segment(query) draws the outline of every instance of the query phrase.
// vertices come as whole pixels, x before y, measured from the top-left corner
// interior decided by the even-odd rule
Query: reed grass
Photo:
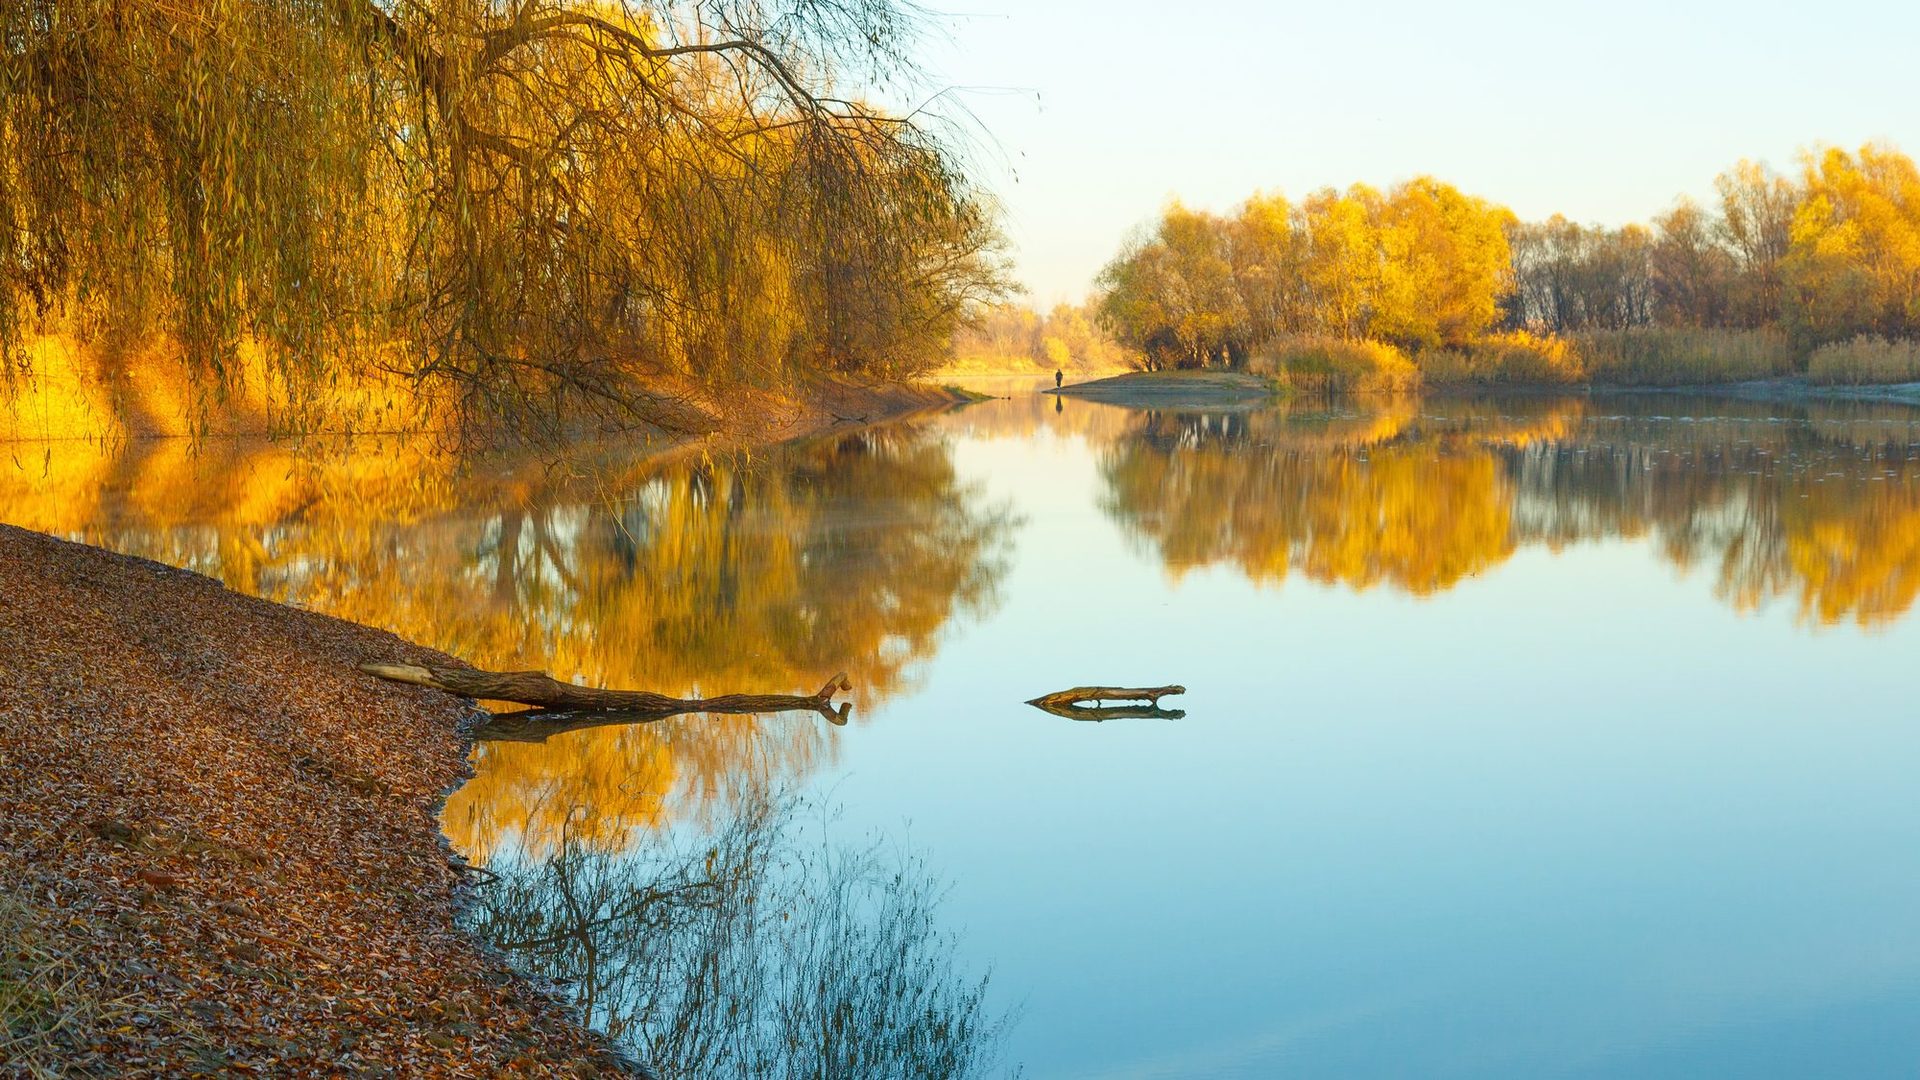
[[[1807,372],[1810,383],[1826,385],[1860,385],[1920,382],[1920,341],[1895,339],[1863,335],[1847,341],[1827,344],[1816,349],[1810,357]]]
[[[1488,335],[1463,346],[1426,348],[1411,357],[1389,343],[1309,337],[1282,339],[1251,359],[1247,370],[1267,374],[1293,389],[1338,392],[1400,392],[1427,386],[1562,386],[1665,387],[1708,386],[1774,379],[1802,374],[1815,385],[1883,385],[1920,382],[1920,340],[1863,336],[1818,347],[1810,356],[1797,352],[1787,334],[1775,329],[1643,327],[1555,336],[1519,331]]]
[[[1776,378],[1796,373],[1795,355],[1785,334],[1773,329],[1711,329],[1648,327],[1614,331],[1583,332],[1573,336],[1573,345],[1584,364],[1586,381],[1599,385],[1659,387],[1720,384]]]
[[[829,840],[814,823],[813,810],[789,799],[754,795],[696,843],[676,844],[662,833],[634,849],[609,849],[571,838],[544,863],[503,862],[468,914],[470,927],[538,979],[565,987],[589,1018],[660,1075],[679,1077],[971,1077],[1004,1074],[998,1054],[1013,1017],[991,1008],[986,981],[961,969],[956,940],[935,918],[945,887],[920,861],[897,849]]]

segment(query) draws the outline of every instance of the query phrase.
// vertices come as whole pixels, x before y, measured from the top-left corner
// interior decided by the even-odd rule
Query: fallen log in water
[[[1185,716],[1184,710],[1160,708],[1160,697],[1185,693],[1185,686],[1170,685],[1148,688],[1107,687],[1102,686],[1076,687],[1030,699],[1027,703],[1052,714],[1077,720],[1094,721],[1128,718],[1179,719]],[[1108,701],[1121,702],[1145,702],[1141,704],[1106,706]]]
[[[834,693],[852,689],[845,673],[835,675],[814,695],[726,695],[710,698],[677,698],[645,691],[614,690],[563,683],[541,672],[491,672],[473,668],[453,668],[369,662],[358,665],[359,670],[386,680],[437,689],[473,699],[506,701],[554,711],[618,711],[639,719],[656,719],[688,713],[766,713],[790,711],[816,711],[836,725],[845,725],[852,704],[833,705]]]

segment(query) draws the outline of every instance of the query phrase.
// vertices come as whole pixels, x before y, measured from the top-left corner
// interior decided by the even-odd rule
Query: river
[[[1228,411],[1132,410],[1014,389],[1006,400],[754,452],[634,462],[613,451],[568,463],[470,462],[395,439],[312,447],[167,442],[19,446],[0,478],[5,520],[201,570],[248,591],[385,628],[480,664],[676,693],[808,691],[845,669],[855,708],[844,728],[807,713],[614,725],[477,744],[474,780],[450,796],[443,824],[455,847],[499,876],[479,890],[472,923],[576,998],[663,1075],[794,1075],[833,1052],[861,1077],[1023,1068],[1029,1077],[1907,1076],[1920,1052],[1920,698],[1920,411],[1889,406],[1760,404],[1706,397],[1314,401]],[[1034,710],[1025,699],[1078,684],[1166,685],[1179,715],[1081,722]]]

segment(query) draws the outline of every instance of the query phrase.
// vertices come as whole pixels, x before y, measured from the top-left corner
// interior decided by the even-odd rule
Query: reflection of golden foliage
[[[448,797],[441,825],[456,849],[480,864],[510,838],[522,849],[538,852],[557,851],[567,841],[597,848],[620,847],[628,830],[656,826],[664,821],[666,798],[674,788],[675,760],[671,750],[649,726],[585,729],[556,736],[543,743],[498,742],[477,744],[472,757],[476,776]]]
[[[1292,409],[1258,414],[1147,414],[1109,445],[1102,462],[1109,512],[1176,572],[1228,562],[1256,581],[1280,580],[1290,573],[1363,588],[1381,581],[1420,595],[1444,589],[1535,542],[1557,548],[1583,539],[1654,534],[1659,550],[1677,566],[1713,565],[1719,594],[1743,612],[1779,596],[1797,596],[1802,616],[1824,624],[1850,619],[1872,626],[1904,615],[1920,591],[1920,427],[1910,412],[1822,406],[1805,425],[1776,423],[1772,405],[1694,420],[1587,418],[1580,402],[1527,406],[1454,402],[1430,416],[1378,414],[1365,434],[1366,419]]]
[[[808,691],[839,669],[855,680],[856,714],[907,687],[951,618],[993,603],[1009,524],[956,479],[945,444],[921,428],[899,427],[773,449],[764,458],[595,467],[598,497],[573,494],[561,471],[503,461],[462,461],[410,441],[365,439],[295,450],[262,442],[158,440],[14,444],[16,464],[0,457],[0,493],[8,520],[205,572],[239,589],[385,629],[492,669],[544,668],[562,678],[675,693]],[[754,775],[809,769],[827,747],[819,724],[734,717],[579,732],[548,744],[483,749],[474,790],[449,808],[449,824],[469,850],[481,851],[504,806],[531,813],[532,841],[549,843],[572,807],[593,802],[611,839],[627,824],[655,821],[667,780],[700,804]],[[496,815],[485,821],[471,813],[483,794]]]
[[[1510,499],[1496,462],[1488,455],[1433,457],[1396,448],[1376,453],[1365,463],[1350,459],[1325,463],[1307,483],[1308,497],[1301,508],[1306,528],[1299,544],[1302,571],[1316,581],[1343,583],[1362,588],[1383,580],[1421,596],[1445,589],[1467,576],[1503,561],[1513,550],[1508,514]]]
[[[1264,450],[1203,442],[1173,453],[1118,451],[1102,465],[1112,491],[1108,509],[1156,545],[1169,568],[1177,572],[1219,561],[1231,562],[1254,580],[1282,580],[1290,571],[1363,589],[1383,581],[1419,594],[1432,593],[1505,558],[1512,551],[1506,483],[1489,453],[1435,455],[1428,446],[1322,451]]]
[[[1803,501],[1788,504],[1787,558],[1797,582],[1801,613],[1828,624],[1850,617],[1863,626],[1887,622],[1907,612],[1920,592],[1920,494],[1915,484],[1858,481],[1821,485]]]
[[[27,345],[23,369],[0,381],[0,440],[106,438],[197,435],[286,434],[319,426],[328,431],[431,430],[448,422],[405,379],[374,369],[337,374],[322,386],[292,387],[255,341],[240,341],[225,373],[225,385],[217,396],[198,385],[178,343],[161,337],[131,347],[112,342],[81,346],[68,335],[40,335]]]

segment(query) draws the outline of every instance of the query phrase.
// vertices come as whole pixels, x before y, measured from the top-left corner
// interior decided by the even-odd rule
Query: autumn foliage
[[[1106,328],[1151,368],[1227,364],[1274,372],[1309,386],[1325,386],[1330,355],[1383,373],[1376,345],[1406,356],[1426,383],[1619,383],[1653,385],[1724,382],[1808,372],[1825,382],[1899,381],[1917,377],[1905,343],[1920,338],[1920,169],[1890,145],[1870,144],[1854,152],[1829,147],[1805,153],[1795,177],[1744,160],[1719,177],[1712,209],[1682,198],[1648,225],[1585,226],[1557,216],[1536,224],[1427,176],[1381,191],[1363,185],[1317,192],[1295,205],[1277,195],[1257,195],[1222,216],[1175,204],[1126,244],[1099,277],[1096,306]],[[1360,381],[1376,387],[1396,381],[1383,375]]]
[[[249,350],[282,408],[324,410],[335,387],[392,380],[463,419],[555,435],[582,422],[672,425],[664,400],[694,388],[785,385],[820,373],[907,376],[941,360],[963,309],[1000,288],[993,216],[923,114],[910,119],[864,99],[879,87],[911,84],[916,14],[887,0],[842,4],[748,0],[695,4],[533,0],[515,4],[120,0],[60,0],[0,7],[0,369],[0,390],[34,376],[34,342],[51,333],[85,344],[91,364],[172,364],[197,397],[255,392]]]

